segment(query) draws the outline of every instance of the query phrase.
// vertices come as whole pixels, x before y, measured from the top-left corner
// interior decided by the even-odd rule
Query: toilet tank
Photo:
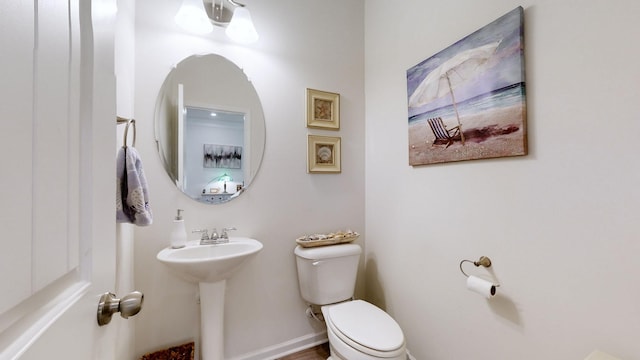
[[[359,245],[353,244],[334,245],[305,248],[298,245],[294,250],[297,265],[299,285],[302,297],[311,304],[322,305],[335,303],[353,298],[360,254],[362,251]]]

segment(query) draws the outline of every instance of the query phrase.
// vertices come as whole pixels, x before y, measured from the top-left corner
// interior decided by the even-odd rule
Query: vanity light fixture
[[[256,42],[259,37],[251,18],[249,10],[242,5],[237,7],[229,24],[225,31],[226,35],[235,41],[247,44]],[[240,5],[231,0],[227,0],[232,3]]]
[[[182,5],[174,19],[179,26],[188,31],[201,35],[209,33],[213,31],[213,26],[205,10],[202,0],[183,0]]]
[[[183,0],[183,4],[176,17],[176,23],[186,30],[201,34],[205,34],[213,30],[211,24],[226,28],[225,32],[228,37],[237,42],[247,44],[258,41],[259,36],[252,21],[250,13],[244,4],[239,3],[234,0]],[[185,16],[180,13],[194,14],[192,18],[188,18],[184,21]],[[200,24],[204,16],[208,22],[208,26]],[[197,15],[197,21],[190,19],[195,19]],[[180,23],[178,17],[182,18]]]

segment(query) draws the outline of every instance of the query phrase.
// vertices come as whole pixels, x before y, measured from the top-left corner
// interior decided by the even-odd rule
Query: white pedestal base
[[[214,283],[199,283],[200,295],[201,321],[201,356],[202,360],[224,360],[224,334],[223,330],[224,318],[224,304],[226,280],[222,280]]]

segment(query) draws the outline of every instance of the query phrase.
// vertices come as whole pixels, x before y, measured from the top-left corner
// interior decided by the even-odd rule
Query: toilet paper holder
[[[465,259],[460,262],[459,267],[461,272],[468,278],[470,276],[464,271],[463,267],[463,263],[467,262],[471,263],[477,267],[482,266],[486,268],[491,267],[492,263],[490,259],[489,258],[485,256],[481,256],[478,261],[474,261]],[[501,285],[495,284],[493,285],[497,287]]]

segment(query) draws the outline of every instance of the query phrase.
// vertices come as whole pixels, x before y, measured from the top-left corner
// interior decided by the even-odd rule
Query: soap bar
[[[597,350],[593,352],[584,360],[622,360],[609,354]]]

